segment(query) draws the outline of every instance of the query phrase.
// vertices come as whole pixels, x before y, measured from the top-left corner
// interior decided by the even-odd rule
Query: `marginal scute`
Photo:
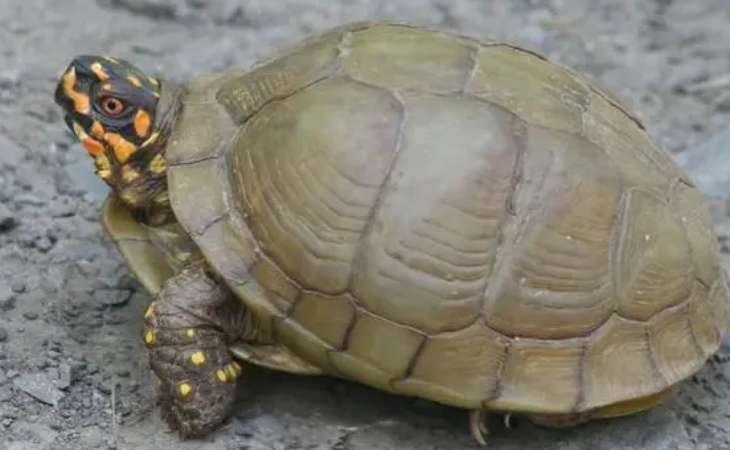
[[[230,155],[229,169],[233,203],[242,214],[262,247],[285,272],[304,286],[328,293],[340,293],[346,291],[360,238],[369,219],[369,214],[394,157],[402,108],[387,91],[340,78],[325,81],[283,101],[269,105],[243,126]]]
[[[276,316],[274,320],[273,330],[277,341],[308,362],[323,369],[329,373],[337,374],[337,372],[330,362],[329,355],[337,350],[329,345],[323,340],[313,333],[313,330],[304,327],[294,320]]]
[[[250,278],[249,271],[254,262],[256,244],[251,235],[241,228],[235,225],[230,215],[226,214],[222,219],[214,222],[208,226],[202,235],[197,238],[198,245],[205,250],[208,261],[215,265],[215,269],[222,275],[233,283],[242,283]]]
[[[351,300],[347,295],[329,296],[315,293],[305,292],[297,303],[290,317],[302,326],[311,331],[333,348],[342,348],[348,332],[348,328],[354,319],[355,309]]]
[[[694,337],[689,314],[692,301],[702,301],[702,289],[695,289],[689,302],[662,312],[652,319],[649,326],[650,343],[654,360],[659,371],[668,384],[672,384],[690,375],[700,368],[703,363],[701,351],[698,347]]]
[[[528,411],[535,413],[566,413],[572,411],[580,397],[581,360],[585,350],[585,339],[575,339],[556,341],[525,339],[514,339],[507,356],[502,374],[498,397],[485,404],[488,409]]]
[[[493,395],[497,387],[509,340],[488,328],[481,320],[460,331],[444,333],[429,337],[413,364],[411,373],[405,379],[392,383],[399,392],[414,395],[427,393],[431,396],[446,400],[451,404],[466,408],[480,408],[483,401]]]
[[[261,286],[266,291],[268,299],[277,309],[279,313],[286,314],[298,299],[301,294],[301,289],[281,271],[281,269],[268,257],[264,256],[258,258],[251,272],[252,276]]]
[[[693,263],[691,253],[681,221],[668,203],[652,194],[638,189],[631,189],[628,193],[618,234],[614,273],[618,299],[618,312],[625,317],[640,320],[646,320],[653,315],[672,305],[676,305],[689,297],[693,280]]]
[[[225,190],[224,179],[224,168],[219,159],[210,159],[194,163],[170,167],[168,171],[168,183],[176,187],[170,190],[170,201],[178,219],[182,225],[194,238],[203,233],[207,227],[227,213],[228,207],[225,203],[223,194]]]
[[[625,180],[627,187],[654,187],[663,192],[667,192],[672,178],[685,178],[669,157],[656,148],[645,131],[640,128],[620,109],[600,95],[593,95],[590,102],[588,111],[583,114],[583,134],[589,141],[603,150],[611,162],[620,168]]]
[[[713,309],[716,327],[723,336],[727,334],[730,327],[730,296],[727,273],[723,269],[720,275],[713,285],[709,295],[709,299]]]
[[[718,276],[719,268],[719,243],[714,232],[712,218],[704,196],[699,190],[679,181],[675,186],[673,204],[674,210],[684,227],[691,250],[697,277],[707,286],[711,286]]]
[[[417,28],[387,25],[373,27],[353,33],[349,56],[344,59],[346,72],[356,79],[386,88],[399,90],[412,89],[440,93],[453,93],[461,91],[471,68],[471,54],[474,50],[463,42],[452,37],[431,32]]]
[[[604,161],[602,151],[576,135],[528,125],[527,131],[524,168],[519,189],[515,196],[516,224],[508,224],[509,239],[505,240],[499,265],[485,294],[484,316],[489,326],[504,334],[535,338],[556,339],[583,337],[606,320],[615,308],[610,273],[609,249],[622,190],[621,173],[612,165]]]
[[[582,82],[563,69],[528,52],[509,46],[501,45],[483,46],[477,55],[477,66],[472,78],[466,87],[465,92],[484,100],[498,104],[530,124],[573,133],[580,133],[582,129],[582,113],[587,110],[590,99],[590,91]]]
[[[390,391],[389,380],[398,379],[405,377],[410,363],[416,356],[424,340],[425,336],[410,329],[358,309],[356,318],[346,342],[347,347],[340,352],[330,354],[330,360],[338,372],[353,378],[360,379],[369,384],[382,389]]]
[[[266,104],[274,100],[284,98],[312,84],[333,74],[337,66],[338,49],[337,45],[341,37],[341,33],[330,33],[303,47],[298,48],[283,56],[260,66],[223,84],[217,94],[217,99],[227,110],[231,117],[236,123],[241,124],[258,111]]]
[[[647,323],[630,321],[613,315],[612,318],[591,337],[586,350],[582,372],[584,393],[578,410],[586,410],[625,400],[637,398],[656,393],[667,386],[654,366],[647,331]]]
[[[713,310],[713,302],[711,301],[710,292],[703,286],[699,286],[695,288],[693,301],[689,303],[689,318],[695,340],[702,352],[705,358],[717,350],[723,337],[720,331],[716,325],[716,311]]]

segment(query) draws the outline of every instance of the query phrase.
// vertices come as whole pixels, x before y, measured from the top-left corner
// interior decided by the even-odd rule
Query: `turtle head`
[[[177,103],[163,100],[164,82],[146,74],[128,62],[114,58],[84,55],[75,58],[61,76],[55,94],[55,101],[64,110],[66,123],[95,162],[97,173],[130,208],[137,209],[144,207],[153,197],[162,193],[166,195],[164,147],[172,105]]]

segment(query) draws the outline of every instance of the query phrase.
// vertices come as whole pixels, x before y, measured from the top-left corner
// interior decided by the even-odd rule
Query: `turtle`
[[[546,426],[571,426],[592,420],[634,414],[654,407],[681,381],[696,373],[720,345],[730,326],[730,296],[707,201],[672,157],[653,142],[641,120],[622,101],[584,75],[513,43],[485,40],[408,23],[381,21],[347,24],[313,36],[250,67],[228,69],[180,82],[149,75],[126,61],[108,56],[80,55],[62,73],[55,94],[67,124],[93,159],[98,176],[111,187],[101,222],[127,264],[153,300],[144,315],[143,341],[158,379],[162,414],[183,438],[209,434],[230,416],[237,382],[251,364],[304,375],[328,375],[360,383],[397,395],[423,399],[465,410],[472,435],[484,445],[488,413],[519,414]]]

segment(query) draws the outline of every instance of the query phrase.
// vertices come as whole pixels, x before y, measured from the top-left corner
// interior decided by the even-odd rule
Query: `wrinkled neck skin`
[[[182,108],[182,99],[184,92],[182,85],[169,81],[162,81],[160,99],[157,106],[156,115],[159,124],[158,129],[160,133],[159,138],[148,147],[140,149],[124,166],[119,168],[119,175],[114,182],[110,185],[114,193],[134,215],[136,220],[150,226],[159,226],[171,223],[175,220],[169,201],[167,180],[166,147]],[[125,177],[129,173],[137,174],[137,176]]]

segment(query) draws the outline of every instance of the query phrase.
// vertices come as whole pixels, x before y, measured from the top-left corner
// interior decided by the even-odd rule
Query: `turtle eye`
[[[116,97],[107,96],[101,98],[99,102],[102,111],[112,117],[116,117],[119,116],[126,111],[127,108],[124,102]]]

